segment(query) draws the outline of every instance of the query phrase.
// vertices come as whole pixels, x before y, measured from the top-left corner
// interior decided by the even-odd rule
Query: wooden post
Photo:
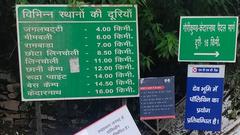
[[[35,102],[35,108],[36,122],[36,126],[37,132],[36,130],[36,135],[43,135],[42,129],[42,125],[41,112],[41,103],[39,102]]]

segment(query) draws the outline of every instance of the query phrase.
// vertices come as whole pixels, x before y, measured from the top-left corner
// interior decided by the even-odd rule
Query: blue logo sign
[[[194,73],[219,73],[219,68],[205,67],[193,67],[192,70]]]
[[[188,73],[187,86],[186,106],[185,117],[185,127],[186,129],[197,130],[216,131],[220,131],[221,129],[222,107],[222,101],[224,86],[224,74],[225,66],[223,65],[216,65],[220,67],[217,67],[211,68],[211,65],[189,65],[188,70],[190,72],[196,73],[192,71],[196,69],[200,72],[205,72],[221,73],[222,77],[217,77],[214,75],[205,77],[203,73],[202,77],[198,75],[194,76],[194,75],[189,76],[189,74]],[[204,71],[202,70],[204,69],[206,70]],[[214,70],[209,70],[212,69]]]

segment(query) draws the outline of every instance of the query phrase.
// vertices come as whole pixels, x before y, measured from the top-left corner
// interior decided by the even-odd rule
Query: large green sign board
[[[181,62],[236,62],[236,48],[237,44],[238,24],[238,17],[231,17],[227,16],[225,17],[217,16],[213,17],[209,16],[200,16],[196,17],[181,17],[180,22],[179,46],[178,59]]]
[[[22,101],[50,100],[78,99],[101,98],[134,97],[139,95],[138,88],[139,71],[138,62],[138,38],[137,5],[82,5],[78,6],[58,5],[17,5],[16,8],[18,35],[18,42],[21,77],[21,81]]]

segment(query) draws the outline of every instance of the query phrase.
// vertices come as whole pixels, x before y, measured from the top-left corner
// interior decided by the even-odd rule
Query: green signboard
[[[234,17],[226,16],[227,17],[219,16],[197,16],[193,17],[181,17],[180,22],[179,46],[178,61],[183,62],[236,62],[236,48],[237,44],[238,24],[238,17]]]
[[[58,5],[16,5],[18,37],[18,45],[20,65],[22,100],[25,101],[48,100],[78,99],[101,98],[134,97],[139,96],[138,87],[139,72],[138,61],[138,34],[137,5],[82,5],[78,6]]]

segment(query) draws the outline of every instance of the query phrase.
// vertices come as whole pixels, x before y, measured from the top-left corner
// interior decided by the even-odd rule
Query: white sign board
[[[89,126],[74,135],[141,135],[141,134],[134,121],[126,105],[123,106],[111,113],[99,120]]]

